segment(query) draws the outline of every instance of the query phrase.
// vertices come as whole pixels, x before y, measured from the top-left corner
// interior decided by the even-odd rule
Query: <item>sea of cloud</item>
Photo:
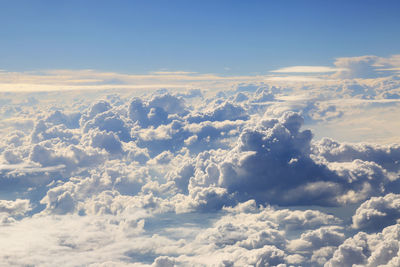
[[[400,76],[393,75],[371,79],[349,78],[350,73],[343,73],[354,61],[343,59],[337,63],[339,79],[320,82],[266,82],[238,83],[230,88],[221,90],[204,88],[187,90],[164,89],[148,91],[117,90],[21,93],[3,93],[0,102],[0,238],[0,262],[5,265],[74,266],[373,266],[400,266],[400,148],[395,118],[400,112]],[[380,135],[382,120],[390,131]],[[360,58],[362,64],[377,58]],[[379,114],[386,115],[380,120],[375,120]],[[325,125],[333,131],[323,131]],[[341,138],[334,140],[342,130]],[[364,70],[357,65],[356,71]]]

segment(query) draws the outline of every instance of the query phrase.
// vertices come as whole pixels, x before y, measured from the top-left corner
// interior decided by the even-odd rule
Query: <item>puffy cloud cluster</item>
[[[312,190],[316,187],[323,188],[326,182],[329,189],[335,186],[332,183],[339,179],[324,166],[316,164],[310,157],[310,143],[312,136],[310,130],[300,131],[302,119],[297,113],[288,113],[278,120],[263,120],[253,128],[244,128],[233,147],[228,151],[221,150],[205,152],[198,155],[192,164],[193,174],[189,177],[188,188],[189,194],[203,187],[227,189],[222,192],[234,195],[236,200],[256,199],[258,203],[287,204],[306,204],[318,202],[321,204],[330,202],[329,197],[335,197],[326,194],[323,190]],[[312,192],[301,192],[308,190]]]
[[[19,218],[31,210],[32,208],[28,199],[16,199],[15,201],[5,200],[0,200],[0,225],[2,225],[14,222],[16,221],[14,220]]]
[[[393,194],[389,194],[382,197],[374,197],[363,203],[356,211],[353,217],[353,228],[372,231],[382,230],[381,229],[389,225],[395,224],[399,221],[400,217],[400,195]]]
[[[398,266],[400,263],[400,252],[399,248],[400,242],[400,224],[394,225],[386,228],[381,232],[373,234],[368,234],[361,232],[343,242],[334,253],[332,258],[324,265],[328,267],[339,266]]]
[[[238,85],[230,90],[215,92],[195,90],[184,92],[162,90],[146,95],[107,94],[101,97],[89,94],[69,96],[71,101],[56,102],[60,95],[36,95],[27,102],[3,101],[1,110],[14,109],[14,115],[2,112],[1,125],[8,125],[0,132],[2,143],[0,149],[0,212],[1,220],[0,235],[12,242],[11,246],[1,246],[0,260],[9,265],[54,265],[68,262],[72,265],[137,266],[320,266],[346,266],[353,263],[362,265],[395,264],[398,260],[398,194],[400,190],[400,145],[352,144],[325,138],[316,141],[311,130],[305,129],[315,123],[330,122],[348,114],[348,108],[332,100],[339,95],[356,98],[361,101],[380,99],[384,93],[395,93],[397,81],[383,81],[380,85],[372,84],[367,87],[375,92],[371,95],[364,84],[360,94],[348,84],[324,85],[307,87],[259,83]],[[319,96],[308,100],[307,94],[318,92]],[[395,102],[390,102],[390,108],[397,109]],[[368,106],[372,102],[360,102]],[[349,222],[348,214],[354,215]]]
[[[245,127],[242,131],[237,140],[229,150],[216,150],[199,153],[195,159],[189,160],[176,172],[170,172],[168,176],[179,190],[184,193],[188,192],[190,196],[198,201],[201,193],[201,198],[207,197],[203,192],[213,192],[211,201],[216,205],[216,197],[221,199],[220,206],[230,204],[232,200],[239,201],[254,199],[259,203],[266,203],[284,205],[339,205],[349,203],[357,203],[374,195],[378,195],[386,192],[396,192],[399,188],[394,186],[398,181],[397,173],[399,165],[397,153],[397,147],[378,147],[360,146],[358,154],[343,147],[342,158],[337,151],[332,148],[335,142],[327,138],[317,143],[311,143],[312,135],[309,130],[300,130],[302,119],[297,113],[285,113],[280,119],[263,119],[251,127]],[[368,154],[361,152],[368,150]]]

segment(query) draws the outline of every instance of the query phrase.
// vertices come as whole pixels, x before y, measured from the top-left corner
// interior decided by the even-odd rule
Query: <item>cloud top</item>
[[[268,83],[263,77],[253,81],[239,79],[231,83],[221,78],[227,89],[199,88],[186,91],[163,88],[142,93],[136,91],[46,92],[23,94],[3,93],[0,103],[0,235],[8,242],[0,244],[0,261],[8,265],[33,265],[156,266],[344,266],[355,264],[368,266],[387,265],[397,266],[399,259],[399,241],[400,148],[398,144],[353,143],[321,137],[318,127],[345,130],[342,124],[347,122],[354,137],[364,141],[369,133],[374,139],[383,124],[382,114],[398,115],[400,79],[389,75],[383,78],[326,80],[322,83]],[[384,62],[378,58],[358,58],[340,62],[348,67],[355,61],[378,68],[397,62],[394,58]],[[151,73],[166,80],[178,76],[206,78],[198,73]],[[114,74],[87,72],[87,78],[97,75],[112,78]],[[122,84],[133,77],[121,76],[115,84]],[[65,71],[57,74],[70,78],[74,75]],[[355,121],[361,121],[364,128],[355,128]],[[393,129],[396,121],[387,117]]]

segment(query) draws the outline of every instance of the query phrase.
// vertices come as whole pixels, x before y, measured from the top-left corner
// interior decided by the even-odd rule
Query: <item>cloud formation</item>
[[[355,264],[370,266],[384,265],[396,266],[399,260],[399,239],[400,149],[398,144],[351,143],[327,137],[319,138],[318,126],[334,125],[378,111],[397,114],[400,105],[394,96],[399,93],[400,80],[394,76],[376,79],[350,79],[330,81],[325,83],[269,83],[265,80],[249,81],[241,80],[222,90],[195,89],[188,91],[162,89],[145,93],[121,91],[42,93],[21,94],[6,93],[0,105],[1,142],[0,151],[0,235],[10,243],[0,245],[0,260],[8,265],[34,265],[153,266],[348,266]],[[375,69],[398,63],[395,57],[388,59],[355,59],[362,62],[372,60]],[[192,73],[153,73],[157,76],[196,76]],[[373,119],[369,117],[372,134],[379,130]],[[354,66],[344,60],[340,65]],[[365,133],[351,128],[354,133]],[[366,139],[361,134],[355,138]]]
[[[273,73],[327,73],[332,72],[343,71],[346,69],[335,68],[324,66],[294,66],[290,67],[287,67],[271,71]]]

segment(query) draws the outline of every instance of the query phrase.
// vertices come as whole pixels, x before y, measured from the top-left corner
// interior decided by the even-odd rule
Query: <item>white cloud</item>
[[[11,74],[31,84],[90,86],[104,85],[129,86],[136,82],[154,84],[157,79],[171,85],[180,79],[182,84],[196,84],[191,91],[162,89],[149,92],[123,91],[0,93],[4,100],[0,103],[0,225],[0,235],[6,242],[0,248],[0,260],[9,265],[54,265],[131,266],[200,266],[204,265],[239,266],[256,265],[321,266],[326,262],[334,266],[350,263],[369,265],[383,264],[394,265],[399,261],[397,228],[400,160],[399,144],[377,145],[378,132],[391,129],[383,141],[397,136],[395,117],[398,113],[399,79],[394,76],[372,79],[329,79],[327,74],[312,76],[318,78],[319,82],[266,82],[267,76],[226,77],[180,72],[161,72],[135,76],[91,71],[65,71]],[[307,127],[323,127],[330,138],[338,131],[348,131],[351,137],[375,142],[354,144],[329,138],[316,139]],[[397,57],[373,59],[372,69],[397,65]],[[369,130],[364,136],[355,120]],[[7,72],[2,72],[2,80],[6,80]],[[349,64],[363,59],[351,59]]]
[[[400,64],[399,55],[393,55],[388,58],[379,57],[370,55],[371,56],[349,57],[341,58],[337,58],[334,64],[337,68],[343,68],[336,73],[335,72],[334,77],[341,78],[373,78],[396,74],[398,71]]]
[[[353,227],[357,229],[372,231],[380,230],[385,227],[389,225],[395,224],[400,218],[400,195],[394,194],[389,194],[382,197],[374,197],[364,202],[356,211],[352,219],[353,221]]]
[[[327,73],[340,71],[344,71],[345,69],[329,67],[330,66],[292,66],[290,67],[286,67],[271,71],[269,72],[276,73]]]
[[[400,65],[399,55],[393,55],[387,58],[370,55],[366,56],[336,58],[334,63],[335,67],[331,66],[292,66],[270,71],[270,73],[274,73],[291,74],[287,76],[273,77],[267,79],[272,81],[276,80],[289,81],[321,81],[320,77],[326,79],[330,76],[315,76],[315,74],[328,74],[331,73],[330,78],[339,79],[368,78],[373,78],[382,77],[399,73]],[[299,76],[298,73],[307,74],[314,74],[313,76]]]
[[[361,232],[346,240],[343,244],[338,247],[333,256],[324,266],[328,267],[339,266],[352,266],[356,265],[371,266],[396,266],[399,262],[399,233],[400,227],[398,224],[385,228],[381,233],[368,235],[367,233]]]
[[[175,72],[164,71],[152,72],[145,74],[129,74],[110,72],[104,72],[92,70],[43,70],[41,71],[15,72],[4,71],[0,73],[0,92],[45,92],[77,90],[103,90],[126,89],[130,90],[134,89],[141,92],[145,92],[150,89],[169,88],[179,88],[184,91],[191,88],[228,88],[237,83],[243,81],[259,81],[264,76],[223,76],[215,74],[203,74],[192,72],[179,71]]]

